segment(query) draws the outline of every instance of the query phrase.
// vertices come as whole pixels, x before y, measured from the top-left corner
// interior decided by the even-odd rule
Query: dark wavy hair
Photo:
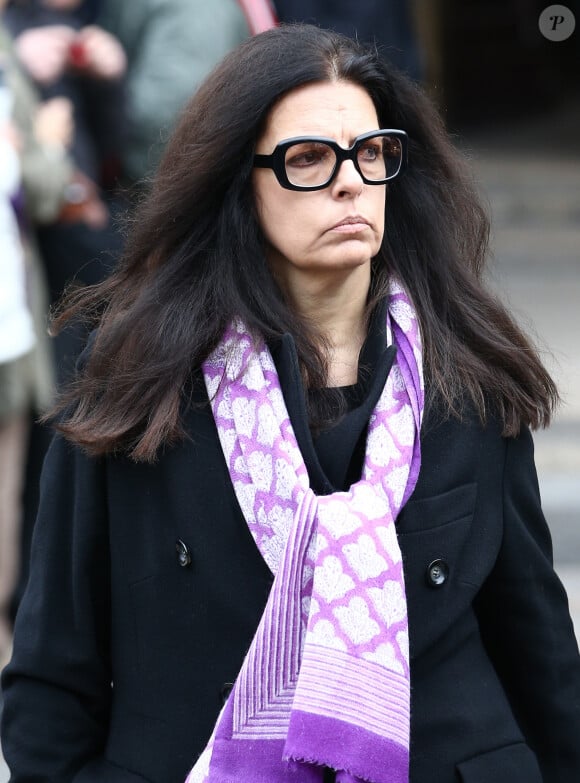
[[[137,460],[153,460],[159,448],[184,436],[181,420],[184,393],[200,364],[219,341],[230,318],[240,315],[252,331],[272,340],[287,331],[294,335],[304,382],[311,388],[324,387],[326,372],[325,348],[318,334],[293,311],[271,275],[266,259],[265,242],[258,222],[251,179],[254,149],[271,107],[290,90],[308,83],[343,80],[362,86],[373,100],[381,127],[403,128],[409,135],[409,166],[404,175],[390,183],[383,247],[372,263],[370,308],[386,294],[389,276],[396,275],[405,285],[415,305],[422,328],[428,404],[437,399],[448,412],[460,415],[463,401],[471,400],[484,422],[491,405],[503,421],[504,435],[516,435],[523,423],[536,427],[547,424],[558,397],[555,386],[531,344],[502,305],[486,289],[481,279],[488,248],[489,223],[466,165],[451,143],[440,116],[422,90],[379,57],[377,51],[338,34],[308,25],[284,25],[249,39],[224,58],[197,91],[182,114],[152,182],[150,191],[133,215],[124,256],[115,272],[104,283],[70,294],[55,322],[56,329],[80,314],[97,330],[87,361],[63,394],[56,409],[60,431],[94,455],[123,450]]]

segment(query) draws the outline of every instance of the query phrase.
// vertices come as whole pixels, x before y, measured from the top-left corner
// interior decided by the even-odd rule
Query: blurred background
[[[556,567],[567,589],[577,634],[580,630],[580,8],[577,1],[556,6],[530,0],[343,0],[279,0],[273,4],[280,21],[310,21],[358,35],[363,40],[376,39],[384,54],[425,87],[443,114],[450,133],[471,162],[477,183],[492,215],[493,229],[489,279],[537,342],[561,389],[563,402],[552,427],[535,435],[537,468],[544,507],[553,535]],[[81,284],[97,280],[109,270],[121,245],[114,217],[127,206],[123,195],[150,174],[181,106],[203,76],[226,51],[257,28],[250,17],[269,0],[214,0],[210,12],[198,0],[166,0],[164,18],[157,18],[150,0],[0,0],[3,20],[39,106],[56,96],[68,99],[73,111],[60,108],[58,143],[40,134],[48,158],[58,148],[61,168],[53,174],[66,178],[66,198],[48,216],[28,207],[27,242],[37,249],[36,261],[45,280],[45,311],[72,278]],[[26,574],[26,555],[35,510],[38,473],[46,445],[46,433],[33,424],[38,406],[27,405],[26,443],[21,436],[22,477],[15,485],[25,498],[16,527],[0,536],[0,572],[5,569],[10,540],[18,540],[21,562],[11,608],[0,594],[0,611],[13,612]],[[65,39],[70,59],[48,75],[45,66],[63,44],[53,41],[42,57],[41,38],[30,40],[24,34],[55,23],[70,25],[75,34]],[[50,346],[53,376],[62,378],[82,343],[82,335],[67,333],[58,346]],[[85,25],[98,25],[105,33],[96,63],[86,61]],[[0,754],[0,783],[9,779]],[[5,69],[5,56],[0,45],[0,77]],[[34,205],[35,192],[32,186],[28,204]],[[144,98],[143,83],[153,91]],[[575,17],[577,28],[569,34]]]
[[[541,34],[538,19],[548,4],[520,0],[511,2],[445,2],[416,4],[426,59],[426,84],[443,109],[449,128],[472,163],[475,174],[492,215],[492,256],[489,273],[492,285],[507,299],[520,321],[536,338],[546,363],[561,388],[562,404],[551,428],[535,434],[536,460],[544,509],[553,534],[556,567],[568,590],[577,636],[580,632],[580,33],[579,3],[565,4],[566,24],[575,17],[576,29],[566,40],[552,41]]]

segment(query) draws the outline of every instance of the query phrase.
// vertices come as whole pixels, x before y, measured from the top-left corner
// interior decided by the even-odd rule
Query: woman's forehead
[[[268,116],[262,138],[273,141],[303,135],[322,135],[340,140],[344,138],[348,141],[361,133],[378,128],[377,112],[370,96],[364,88],[351,82],[340,81],[318,82],[299,87],[284,95],[271,110]]]

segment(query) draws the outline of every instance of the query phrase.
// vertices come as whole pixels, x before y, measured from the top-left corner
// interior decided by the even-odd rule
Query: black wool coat
[[[259,553],[238,506],[210,410],[189,408],[184,421],[190,438],[161,454],[155,465],[137,464],[123,457],[92,459],[57,437],[45,462],[29,584],[17,617],[13,660],[3,674],[4,704],[2,747],[16,783],[181,783],[203,748],[256,629],[273,579]],[[495,419],[483,427],[468,410],[461,421],[429,414],[422,429],[422,466],[416,490],[396,521],[405,570],[411,653],[411,783],[577,783],[580,779],[580,660],[564,590],[552,567],[550,535],[541,510],[530,432],[505,440]],[[294,428],[304,431],[303,413],[289,386],[296,368],[283,354],[277,363]]]

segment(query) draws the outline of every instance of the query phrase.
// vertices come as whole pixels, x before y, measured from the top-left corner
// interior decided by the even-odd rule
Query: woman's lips
[[[360,216],[352,216],[354,217],[349,217],[339,222],[339,223],[332,227],[331,231],[336,231],[340,233],[353,234],[361,232],[369,228],[368,222]]]

